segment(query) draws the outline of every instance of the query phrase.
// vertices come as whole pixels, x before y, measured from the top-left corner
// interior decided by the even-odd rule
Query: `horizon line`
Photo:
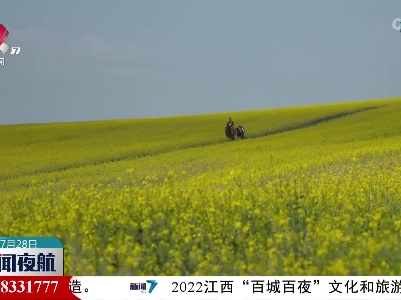
[[[397,100],[401,100],[401,95],[396,97],[380,98],[366,99],[362,99],[349,101],[345,101],[325,103],[320,103],[300,105],[267,108],[253,109],[244,110],[236,111],[225,111],[210,113],[204,113],[181,115],[172,115],[153,117],[145,117],[110,119],[96,119],[90,120],[70,121],[48,122],[39,122],[17,123],[12,123],[0,124],[0,127],[13,126],[40,125],[70,124],[81,123],[111,122],[119,121],[140,120],[164,119],[181,118],[186,118],[206,116],[229,114],[241,113],[252,112],[270,111],[286,109],[292,108],[296,108],[318,106],[324,106],[346,104],[362,102],[386,101]]]

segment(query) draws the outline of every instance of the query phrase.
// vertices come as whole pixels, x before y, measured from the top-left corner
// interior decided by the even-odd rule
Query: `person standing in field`
[[[230,133],[234,134],[234,122],[233,122],[231,117],[230,117],[228,122],[227,123],[227,128],[232,132]]]

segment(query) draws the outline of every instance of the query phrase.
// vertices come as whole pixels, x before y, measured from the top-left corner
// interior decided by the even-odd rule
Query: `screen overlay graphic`
[[[8,54],[11,55],[17,55],[20,53],[21,49],[20,47],[11,47],[6,43],[6,41],[9,36],[9,32],[5,26],[1,24],[0,25],[0,52],[4,55]],[[4,57],[0,57],[0,66],[4,66],[5,64],[5,59]]]

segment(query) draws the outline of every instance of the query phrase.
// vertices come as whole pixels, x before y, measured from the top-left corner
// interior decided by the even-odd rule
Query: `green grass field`
[[[0,213],[0,236],[58,236],[65,246],[65,274],[77,275],[393,275],[401,273],[401,99],[380,100],[198,116],[56,124],[0,126],[0,185],[2,209]],[[246,140],[225,142],[224,127],[229,116],[246,128]]]

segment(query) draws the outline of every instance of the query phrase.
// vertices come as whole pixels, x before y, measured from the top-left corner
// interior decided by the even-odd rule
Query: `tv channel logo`
[[[0,50],[3,54],[3,55],[8,52],[9,48],[10,48],[9,45],[5,43],[6,40],[9,34],[9,32],[4,25],[0,24]]]
[[[8,53],[8,54],[13,55],[17,55],[21,52],[21,48],[19,47],[11,47],[11,50],[9,54],[10,46],[6,43],[5,43],[9,35],[9,31],[7,29],[4,25],[0,24],[0,52],[4,55]],[[1,57],[0,58],[0,66],[4,66],[5,64],[5,58]]]
[[[393,20],[392,26],[394,30],[399,31],[401,32],[401,18],[397,18]]]
[[[140,282],[138,283],[130,283],[130,290],[139,291],[139,290],[143,293],[149,292],[147,293],[151,294],[157,285],[158,283],[157,284],[156,280],[146,280],[147,283]],[[149,290],[147,290],[147,284],[149,284]]]

